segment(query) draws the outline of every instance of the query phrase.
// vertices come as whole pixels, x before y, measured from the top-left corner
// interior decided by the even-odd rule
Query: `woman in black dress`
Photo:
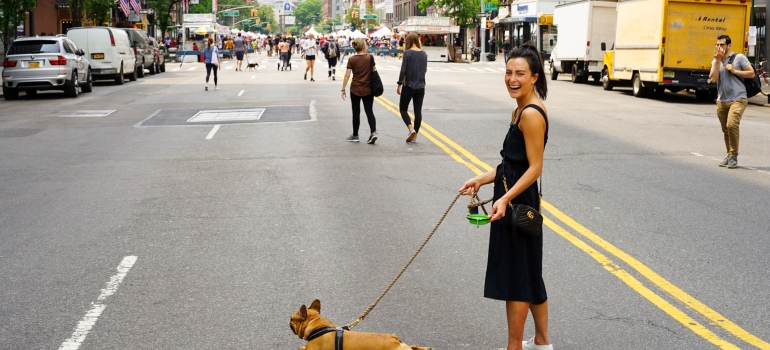
[[[501,151],[502,161],[496,169],[472,178],[463,184],[460,193],[470,196],[485,184],[494,183],[494,202],[489,214],[491,222],[489,252],[484,292],[484,297],[505,301],[508,327],[508,339],[507,350],[553,350],[547,335],[548,307],[546,290],[542,277],[542,256],[543,234],[534,237],[521,233],[515,233],[508,220],[500,220],[511,214],[507,204],[525,204],[539,209],[539,197],[536,182],[542,171],[544,148],[547,141],[548,123],[544,103],[547,93],[546,81],[541,58],[536,48],[530,45],[524,45],[509,53],[504,81],[510,97],[516,99],[517,107],[511,114],[511,122]],[[535,325],[535,337],[524,342],[523,333],[528,311],[532,312]]]

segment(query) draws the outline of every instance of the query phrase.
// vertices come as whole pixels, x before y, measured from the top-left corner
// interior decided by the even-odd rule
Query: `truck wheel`
[[[555,69],[555,67],[552,66],[551,69],[551,80],[557,80],[559,72]]]
[[[614,86],[614,82],[609,79],[608,75],[608,71],[605,67],[602,72],[602,86],[604,90],[608,91],[612,90]]]
[[[581,79],[578,77],[577,73],[577,69],[576,65],[572,65],[571,74],[571,79],[572,83],[579,83]]]
[[[633,81],[632,84],[633,88],[632,93],[633,91],[633,96],[641,98],[645,97],[646,95],[647,90],[643,87],[641,79],[639,75],[639,73],[635,73],[633,77]]]
[[[124,74],[122,66],[122,61],[121,63],[121,68],[119,73],[116,77],[115,79],[115,83],[118,85],[123,85],[124,83]]]
[[[696,99],[699,101],[709,101],[710,99],[710,94],[709,90],[696,90],[695,93]]]

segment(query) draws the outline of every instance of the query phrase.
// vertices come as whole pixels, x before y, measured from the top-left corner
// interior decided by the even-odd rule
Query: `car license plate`
[[[102,53],[94,53],[96,54],[92,54],[92,58],[95,59],[104,59],[104,54]]]
[[[40,63],[38,62],[28,62],[28,68],[38,68],[40,67]]]

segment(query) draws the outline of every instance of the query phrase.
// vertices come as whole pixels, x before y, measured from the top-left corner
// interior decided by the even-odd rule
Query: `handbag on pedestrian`
[[[370,54],[371,66],[370,64],[371,70],[370,76],[372,92],[373,96],[378,97],[382,95],[384,91],[384,87],[381,79],[378,73],[375,68],[374,58]]]

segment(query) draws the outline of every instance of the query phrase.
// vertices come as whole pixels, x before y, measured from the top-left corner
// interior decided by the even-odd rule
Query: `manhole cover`
[[[194,123],[196,122],[201,123],[221,122],[244,121],[254,121],[259,120],[265,111],[265,108],[254,108],[250,109],[239,109],[217,110],[202,110],[186,121]]]
[[[50,114],[49,117],[106,117],[116,111],[114,110],[74,110],[72,111],[57,111]]]

